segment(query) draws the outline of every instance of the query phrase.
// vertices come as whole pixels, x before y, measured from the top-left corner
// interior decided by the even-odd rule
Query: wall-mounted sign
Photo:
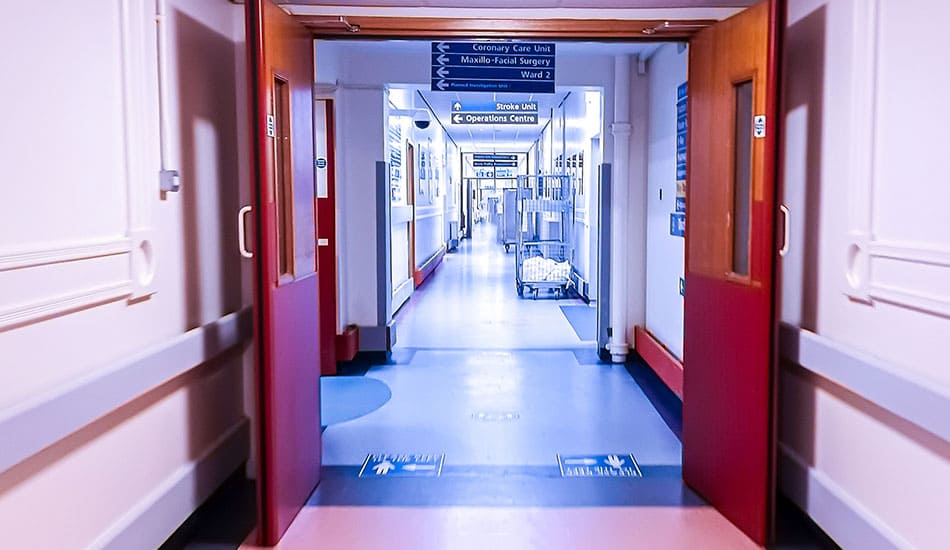
[[[315,159],[315,167],[318,169],[326,169],[328,165],[328,162],[326,158],[322,157],[319,157]]]
[[[266,131],[267,137],[275,137],[276,134],[275,125],[276,127],[274,115],[267,114],[266,119]]]
[[[522,93],[555,93],[555,43],[545,43],[493,41],[471,42],[433,42],[431,46],[431,91],[480,91]]]
[[[670,234],[674,236],[685,237],[685,230],[686,224],[685,213],[681,212],[675,212],[670,214]]]
[[[758,115],[754,117],[753,124],[753,136],[760,139],[766,137],[766,115]]]
[[[688,125],[687,117],[688,105],[688,95],[687,82],[677,87],[676,100],[676,139],[675,162],[676,191],[674,207],[674,211],[671,215],[670,226],[670,235],[685,237],[686,190],[687,180],[687,147]]]

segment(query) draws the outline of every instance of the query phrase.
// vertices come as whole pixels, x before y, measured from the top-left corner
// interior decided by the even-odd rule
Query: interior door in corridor
[[[688,154],[683,421],[684,480],[754,540],[763,545],[769,534],[774,498],[775,470],[774,463],[775,443],[773,403],[775,372],[774,349],[775,313],[773,295],[776,249],[774,239],[775,199],[774,160],[775,144],[777,19],[780,1],[761,3],[697,33],[690,42],[688,94]]]
[[[258,354],[258,460],[259,532],[261,544],[274,545],[290,524],[318,482],[321,463],[321,441],[319,391],[320,364],[318,291],[313,156],[313,42],[311,33],[269,0],[249,0],[245,1],[249,65],[252,160],[251,183],[255,244],[255,342]]]

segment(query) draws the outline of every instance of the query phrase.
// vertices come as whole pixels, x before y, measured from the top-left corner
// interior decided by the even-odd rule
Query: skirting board
[[[394,312],[398,311],[408,300],[415,290],[415,285],[413,277],[409,277],[395,288],[392,297],[392,303],[391,310]]]
[[[792,450],[780,444],[780,483],[782,492],[811,517],[814,522],[842,548],[865,548],[886,549],[913,548],[911,544],[891,529],[824,473],[808,465]]]
[[[413,274],[413,280],[416,287],[418,287],[429,277],[434,273],[441,263],[446,252],[446,248],[444,244],[442,247],[417,269]]]
[[[212,444],[204,454],[192,462],[182,466],[171,475],[95,541],[90,547],[110,550],[123,550],[131,548],[157,548],[212,494],[248,459],[250,435],[250,421],[245,418]]]
[[[635,349],[650,367],[671,391],[682,399],[683,393],[683,364],[672,355],[652,334],[640,326],[636,326],[634,330],[635,334]]]

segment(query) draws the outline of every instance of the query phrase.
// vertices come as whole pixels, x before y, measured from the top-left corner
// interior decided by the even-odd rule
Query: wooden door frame
[[[299,21],[310,28],[315,39],[355,38],[368,40],[403,39],[441,39],[492,38],[645,42],[689,42],[691,36],[703,26],[719,22],[714,20],[671,20],[672,26],[664,28],[665,20],[547,19],[428,18],[412,17],[346,16],[347,23],[360,26],[360,33],[354,34],[344,27],[327,27],[325,17],[295,16]],[[778,334],[781,288],[778,252],[781,233],[776,225],[781,216],[778,210],[781,180],[777,172],[780,167],[780,84],[781,46],[787,0],[764,0],[770,2],[769,70],[766,78],[768,90],[766,150],[767,154],[765,169],[766,184],[775,192],[773,219],[773,271],[771,345],[773,358],[770,367],[771,387],[770,410],[772,443],[769,459],[772,474],[770,506],[774,503],[777,429]],[[411,273],[414,268],[414,243],[410,243]],[[406,191],[414,194],[414,182],[410,182]],[[477,192],[474,188],[468,197],[469,203]],[[464,179],[460,191],[466,193]],[[414,195],[407,202],[414,205]],[[473,221],[469,219],[467,224],[470,230]]]

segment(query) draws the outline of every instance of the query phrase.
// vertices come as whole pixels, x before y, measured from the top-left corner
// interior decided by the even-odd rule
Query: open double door
[[[771,0],[698,32],[690,41],[688,185],[684,374],[684,480],[754,540],[763,544],[769,536],[775,485],[774,373],[775,369],[775,155],[779,0]],[[319,283],[316,257],[313,158],[313,35],[269,0],[246,0],[252,139],[252,205],[241,222],[253,221],[254,252],[243,251],[255,260],[255,342],[258,355],[259,417],[258,441],[259,533],[262,545],[276,544],[319,481],[321,446],[319,406],[320,345],[319,332]],[[512,29],[511,38],[532,38],[531,30]]]
[[[241,227],[253,227],[253,253],[241,242],[243,255],[253,258],[255,267],[254,334],[256,352],[258,417],[257,442],[258,528],[259,544],[275,545],[306,501],[321,476],[321,432],[319,391],[320,361],[320,284],[317,266],[313,114],[313,35],[269,0],[245,0],[247,38],[251,140],[251,206],[242,210]]]

